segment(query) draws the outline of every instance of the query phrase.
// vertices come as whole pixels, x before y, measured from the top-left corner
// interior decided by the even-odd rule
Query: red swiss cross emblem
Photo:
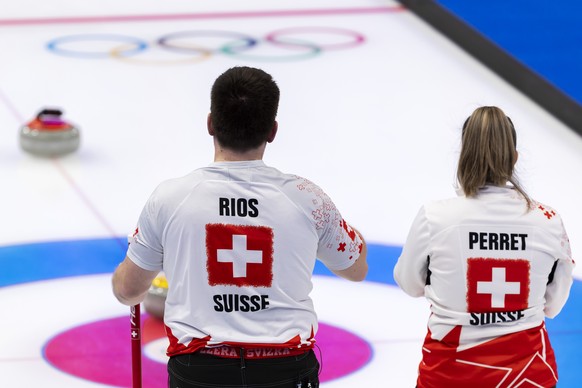
[[[521,259],[469,258],[467,272],[467,303],[469,312],[519,311],[528,308],[530,264],[528,260]]]
[[[259,287],[270,287],[273,279],[273,231],[270,227],[224,224],[206,224],[206,231],[207,267],[209,284],[213,286],[218,285],[250,286]]]

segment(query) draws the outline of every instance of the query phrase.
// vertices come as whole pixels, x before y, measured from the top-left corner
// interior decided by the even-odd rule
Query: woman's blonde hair
[[[480,187],[487,185],[503,186],[510,182],[528,203],[528,209],[532,201],[520,185],[514,173],[514,167],[517,160],[516,143],[516,133],[513,123],[500,108],[492,106],[485,106],[477,109],[468,117],[463,126],[462,133],[462,143],[457,172],[457,178],[462,189],[467,197],[475,197]]]

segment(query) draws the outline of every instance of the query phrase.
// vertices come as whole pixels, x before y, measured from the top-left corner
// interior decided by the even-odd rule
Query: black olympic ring
[[[65,56],[83,58],[113,58],[125,61],[151,63],[188,62],[196,62],[207,59],[214,54],[224,54],[244,60],[273,61],[288,61],[308,59],[316,56],[324,51],[352,48],[365,42],[365,37],[361,33],[347,29],[331,27],[304,27],[284,28],[272,31],[261,38],[256,38],[248,34],[230,31],[212,30],[195,30],[176,32],[163,35],[150,44],[142,39],[129,36],[112,34],[86,34],[63,36],[52,40],[47,43],[47,49],[53,53]],[[143,60],[138,56],[147,50],[155,47],[178,54],[195,55],[186,59],[160,62]],[[78,50],[74,45],[86,42],[102,42],[116,44],[104,51]],[[282,55],[264,54],[250,52],[265,43],[273,50],[284,50],[288,52]],[[348,39],[330,43],[319,43],[312,38],[315,34],[332,36],[336,41],[338,36]],[[214,47],[208,47],[195,41],[201,39],[221,39],[220,44]],[[297,37],[306,34],[311,36],[311,40]]]
[[[181,45],[173,43],[171,41],[186,37],[207,37],[232,38],[233,40],[229,42],[217,49],[206,49],[211,52],[218,52],[226,46],[235,45],[238,41],[243,43],[243,48],[252,48],[258,44],[258,40],[246,34],[226,31],[210,30],[194,30],[192,31],[185,31],[167,34],[159,38],[156,42],[159,46],[167,50],[185,53],[189,53],[193,50],[196,51],[201,49],[197,46],[187,45]]]
[[[258,40],[249,35],[225,31],[206,31],[186,31],[169,34],[160,38],[157,42],[162,48],[182,52],[187,52],[191,50],[191,46],[180,45],[172,42],[181,38],[190,37],[225,37],[234,39],[215,49],[214,52],[220,52],[243,59],[284,60],[302,59],[312,56],[321,52],[320,48],[309,42],[300,41],[284,42],[289,46],[293,48],[308,49],[306,53],[288,55],[276,57],[263,55],[249,55],[244,52],[258,45]],[[270,43],[276,41],[265,38],[264,40]],[[193,49],[198,51],[198,46]],[[276,42],[282,44],[283,42]]]

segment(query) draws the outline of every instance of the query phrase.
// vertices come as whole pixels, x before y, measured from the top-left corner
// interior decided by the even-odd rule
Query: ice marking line
[[[53,164],[77,194],[83,202],[96,217],[102,225],[118,243],[125,253],[127,247],[121,240],[117,239],[118,233],[115,232],[113,228],[105,218],[98,210],[95,206],[84,193],[75,181],[58,161],[58,159],[54,157],[50,159]],[[17,121],[21,124],[25,121],[23,117],[0,88],[0,102],[3,103]]]
[[[373,14],[392,13],[401,12],[407,9],[403,6],[398,5],[396,6],[353,8],[331,9],[314,9],[253,11],[227,12],[191,13],[156,15],[126,15],[63,17],[18,19],[0,19],[0,27],[7,26],[57,24],[88,23],[140,22],[149,21],[164,21],[206,19],[233,18],[301,16],[340,15]]]
[[[81,189],[75,181],[59,162],[57,158],[52,158],[53,163],[57,169],[74,190],[82,201],[98,220],[105,228],[113,238],[119,235],[113,228],[105,218],[87,196]],[[117,242],[125,253],[127,245],[119,239],[115,238]]]
[[[23,123],[25,121],[24,119],[17,110],[1,89],[0,90],[0,100],[5,106],[8,110],[16,119],[19,123]]]

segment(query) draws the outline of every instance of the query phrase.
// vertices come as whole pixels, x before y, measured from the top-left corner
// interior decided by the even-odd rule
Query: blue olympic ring
[[[142,39],[122,35],[106,34],[86,34],[66,36],[53,39],[47,43],[47,49],[56,54],[72,57],[87,58],[112,58],[135,62],[149,62],[146,60],[138,59],[137,55],[143,53],[146,49],[157,48],[180,54],[196,55],[196,61],[205,60],[213,54],[220,53],[243,60],[274,61],[289,61],[307,59],[315,56],[327,50],[337,50],[355,47],[365,42],[365,38],[362,34],[348,29],[329,27],[289,27],[270,32],[262,38],[256,38],[244,33],[216,30],[195,30],[176,32],[163,35],[150,45]],[[101,41],[119,43],[115,46],[104,51],[78,50],[74,47],[76,43]],[[347,41],[325,43],[304,39],[298,39],[294,36],[306,34],[332,35],[336,40],[338,36],[348,38]],[[221,39],[220,44],[215,47],[208,47],[195,41],[201,39]],[[267,54],[261,53],[248,53],[252,49],[256,49],[262,43],[267,43]],[[291,53],[279,54],[268,53],[270,49],[291,51]],[[174,62],[187,62],[185,61],[167,61],[167,63]],[[158,61],[148,61],[152,63],[163,63]]]
[[[93,41],[97,42],[104,41],[122,44],[130,44],[129,48],[124,50],[124,55],[135,55],[147,49],[148,45],[146,42],[138,38],[123,35],[109,34],[82,34],[78,35],[74,35],[61,37],[52,40],[47,43],[47,48],[54,53],[66,56],[90,58],[107,58],[111,57],[111,52],[93,51],[81,51],[64,48],[67,44],[80,42]]]

